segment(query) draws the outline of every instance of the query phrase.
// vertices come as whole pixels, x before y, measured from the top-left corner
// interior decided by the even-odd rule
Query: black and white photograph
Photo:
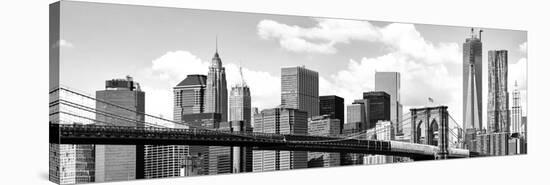
[[[20,26],[40,23],[42,30],[19,27],[22,33],[39,33],[42,39],[30,42],[26,37],[12,36],[29,45],[26,55],[5,50],[7,54],[20,56],[22,60],[6,59],[7,64],[22,65],[29,72],[11,71],[2,91],[12,93],[1,96],[12,110],[1,111],[13,118],[5,122],[6,149],[2,155],[8,176],[30,169],[37,172],[9,177],[24,180],[35,179],[33,184],[82,184],[97,183],[120,184],[275,184],[402,184],[407,181],[412,184],[529,183],[546,165],[539,159],[546,144],[541,111],[545,110],[541,93],[547,92],[540,59],[531,53],[540,51],[540,31],[513,18],[502,18],[501,22],[509,21],[517,26],[508,26],[475,20],[493,20],[515,7],[489,8],[487,4],[451,7],[461,2],[449,2],[448,13],[462,11],[463,15],[437,17],[446,11],[442,3],[434,3],[433,16],[425,19],[416,19],[416,14],[395,13],[407,8],[430,7],[426,2],[395,4],[395,11],[388,11],[389,17],[385,19],[377,8],[389,8],[364,2],[340,2],[354,8],[344,9],[334,6],[342,14],[333,14],[314,7],[325,3],[313,4],[303,12],[286,1],[288,9],[277,11],[271,2],[264,4],[275,11],[241,2],[189,3],[167,0],[165,4],[149,1],[54,0],[41,4],[40,21],[18,21]],[[32,47],[40,44],[42,54],[31,55]],[[517,19],[533,16],[518,12]],[[375,13],[357,14],[357,9]],[[240,8],[223,8],[228,3]],[[36,61],[22,58],[34,57]],[[7,184],[19,184],[10,180]]]
[[[527,83],[527,31],[451,26],[247,13],[80,2],[62,1],[50,5],[50,48],[50,162],[49,180],[55,183],[69,184],[270,171],[355,165],[391,164],[408,162],[527,154]]]

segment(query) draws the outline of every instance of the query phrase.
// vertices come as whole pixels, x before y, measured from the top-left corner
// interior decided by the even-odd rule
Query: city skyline
[[[526,82],[527,36],[525,31],[356,20],[215,11],[62,1],[50,5],[50,28],[49,181],[63,184],[113,181],[287,170],[307,168],[398,163],[403,162],[527,154]]]
[[[71,61],[71,63],[61,63],[61,84],[90,92],[100,86],[102,81],[92,81],[90,77],[96,78],[130,75],[142,83],[142,89],[148,93],[147,112],[172,119],[172,88],[188,74],[207,74],[209,59],[215,51],[215,36],[219,37],[219,52],[227,72],[227,85],[231,86],[239,81],[238,67],[242,65],[244,75],[250,87],[253,108],[258,106],[261,110],[278,106],[280,88],[269,84],[280,83],[280,68],[284,66],[305,66],[319,73],[319,95],[335,95],[344,97],[346,107],[355,99],[359,99],[362,93],[374,90],[374,71],[395,71],[401,73],[401,88],[403,112],[408,112],[408,108],[426,105],[427,97],[432,97],[437,104],[449,105],[449,111],[461,119],[460,85],[451,81],[460,82],[461,44],[468,35],[469,28],[430,25],[332,19],[224,12],[213,12],[185,9],[170,9],[159,11],[153,7],[142,7],[110,5],[90,3],[91,14],[100,12],[106,15],[82,15],[77,4],[69,2],[62,8],[64,15],[61,21],[68,22],[61,27],[64,34],[60,42],[61,51],[60,61]],[[509,81],[517,80],[522,94],[522,107],[525,107],[525,96],[526,36],[525,32],[484,28],[483,65],[486,72],[486,51],[490,49],[509,49],[510,73]],[[141,34],[150,34],[159,41],[144,38],[138,41],[150,44],[125,46],[123,41]],[[152,20],[163,20],[161,24],[148,21],[132,21],[139,11],[151,11]],[[84,36],[82,31],[96,30],[106,24],[113,28],[112,32],[97,31],[93,39]],[[149,28],[144,33],[117,27],[116,22],[125,27]],[[223,27],[220,23],[226,19],[238,19],[243,21]],[[108,45],[98,50],[106,41],[123,49],[110,50]],[[119,71],[117,65],[133,64],[125,72]],[[205,23],[201,24],[192,22],[199,14]],[[75,24],[78,19],[85,19],[89,24]],[[113,15],[117,11],[126,11],[129,15]],[[442,85],[433,75],[449,82]],[[438,71],[431,75],[422,74],[430,70]],[[250,48],[237,41],[245,39]],[[483,106],[486,102],[487,92],[484,91]],[[86,71],[103,71],[93,75]],[[104,16],[113,17],[109,20],[99,19]],[[192,47],[184,44],[190,42],[195,43]],[[193,30],[208,30],[199,33]],[[413,68],[422,65],[425,69]],[[486,86],[486,74],[483,81]],[[128,31],[123,36],[121,31]]]

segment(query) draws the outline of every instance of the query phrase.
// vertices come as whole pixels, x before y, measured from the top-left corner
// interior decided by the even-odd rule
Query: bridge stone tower
[[[446,159],[448,155],[448,134],[449,130],[448,123],[448,117],[447,106],[435,106],[437,107],[414,108],[410,109],[411,115],[411,142],[415,143],[422,144],[437,146],[439,149],[439,151],[435,157],[438,159]]]

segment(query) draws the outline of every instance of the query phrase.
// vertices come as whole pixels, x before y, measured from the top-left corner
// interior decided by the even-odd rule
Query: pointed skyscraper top
[[[218,50],[218,38],[216,34],[216,38],[215,43],[216,44],[215,53],[212,59],[212,61],[211,66],[214,67],[221,67],[222,65],[221,58],[219,57]]]
[[[244,78],[242,70],[242,66],[240,66],[239,69],[241,80],[241,86],[247,86],[245,81]]]

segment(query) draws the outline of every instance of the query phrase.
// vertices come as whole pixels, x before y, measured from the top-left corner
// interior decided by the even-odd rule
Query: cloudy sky
[[[320,72],[320,95],[337,95],[345,98],[346,105],[362,97],[362,92],[374,90],[374,71],[396,71],[401,73],[401,97],[405,111],[412,107],[425,106],[428,97],[434,98],[436,104],[448,105],[451,115],[460,122],[462,117],[462,44],[469,35],[470,27],[444,26],[288,16],[153,7],[116,5],[65,1],[61,9],[61,39],[59,43],[61,50],[61,84],[93,94],[97,90],[104,89],[104,80],[132,75],[146,93],[146,113],[172,118],[173,95],[172,88],[189,74],[206,74],[209,63],[215,51],[215,38],[218,37],[219,53],[225,67],[229,86],[239,81],[238,67],[242,65],[245,78],[251,89],[253,106],[263,109],[277,106],[280,102],[280,67],[304,65],[308,68]],[[517,80],[524,95],[526,90],[527,34],[523,31],[484,29],[482,37],[483,47],[484,83],[483,95],[484,117],[486,117],[487,81],[487,50],[508,49],[509,61],[509,92],[513,90],[513,82]],[[526,98],[523,94],[524,112]]]

